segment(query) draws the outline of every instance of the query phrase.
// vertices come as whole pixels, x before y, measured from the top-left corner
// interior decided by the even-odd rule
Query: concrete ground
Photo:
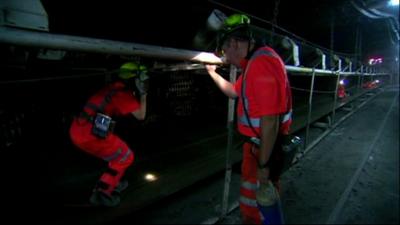
[[[344,223],[353,224],[399,224],[399,218],[399,109],[398,88],[388,88],[383,92],[377,95],[350,117],[338,126],[293,166],[282,175],[282,202],[286,224],[340,224]],[[214,223],[220,214],[224,181],[224,174],[220,173],[209,179],[198,183],[187,189],[164,200],[128,216],[119,219],[126,221],[151,224],[185,224]],[[240,165],[234,165],[231,182],[229,204],[233,209],[224,220],[217,221],[221,224],[241,224],[239,209],[235,205],[239,196]],[[312,133],[314,139],[318,129],[313,128]],[[338,119],[345,112],[337,112]]]

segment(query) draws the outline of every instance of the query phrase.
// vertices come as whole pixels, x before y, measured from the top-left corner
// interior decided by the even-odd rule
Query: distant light
[[[398,61],[398,57],[396,57],[395,59],[396,63]]]
[[[376,84],[377,83],[381,82],[379,80],[375,80]]]
[[[146,179],[144,180],[151,182],[157,180],[157,177],[153,174],[149,173],[147,174],[146,174],[144,178]]]
[[[390,0],[388,3],[389,6],[398,6],[399,4],[399,0]]]
[[[373,64],[374,60],[375,59],[369,59],[369,60],[368,64],[371,65]]]
[[[347,86],[349,84],[349,80],[345,79],[342,79],[339,81],[340,85],[345,86]]]
[[[376,58],[370,58],[368,62],[370,66],[371,65],[374,65],[383,63],[383,59],[382,57],[378,57]]]

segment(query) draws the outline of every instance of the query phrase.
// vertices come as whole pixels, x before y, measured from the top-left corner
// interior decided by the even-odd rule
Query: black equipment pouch
[[[302,140],[299,138],[301,137],[290,135],[283,135],[282,138],[282,149],[284,152],[285,153],[289,153],[293,151],[293,150],[297,150],[300,146],[301,148]]]
[[[92,133],[97,136],[101,138],[106,138],[109,132],[112,131],[114,121],[113,123],[112,118],[106,115],[101,113],[97,113],[93,121],[93,124]]]

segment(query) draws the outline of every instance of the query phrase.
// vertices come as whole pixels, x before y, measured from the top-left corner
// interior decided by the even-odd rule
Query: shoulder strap
[[[121,89],[114,89],[116,88],[112,89],[107,93],[103,99],[103,101],[98,105],[96,105],[92,103],[89,102],[84,106],[91,109],[97,112],[103,113],[105,109],[106,106],[110,103],[113,96],[115,94],[119,91],[123,90]]]
[[[247,101],[245,97],[244,85],[247,72],[247,67],[248,69],[249,65],[247,65],[245,72],[243,75],[242,83],[241,87],[242,103],[244,113],[247,121],[251,129],[255,135],[259,138],[260,138],[260,136],[258,132],[255,129],[250,121],[250,119],[248,111],[246,105],[247,105],[246,101]]]
[[[113,95],[117,93],[117,92],[121,90],[119,89],[111,89],[105,96],[102,102],[99,106],[99,112],[104,112],[105,108],[111,101]]]

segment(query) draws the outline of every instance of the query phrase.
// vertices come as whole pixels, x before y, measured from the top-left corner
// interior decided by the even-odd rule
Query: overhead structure
[[[0,3],[0,26],[6,26],[15,27],[33,30],[45,31],[49,31],[49,27],[48,16],[42,5],[40,1],[34,0],[2,0]]]
[[[390,26],[392,32],[396,38],[396,42],[400,41],[399,30],[399,22],[398,18],[390,14],[388,14],[377,9],[375,8],[378,8],[383,5],[387,4],[387,2],[383,1],[377,1],[370,4],[366,4],[362,1],[351,0],[351,3],[355,9],[365,16],[372,19],[388,19],[388,22]],[[393,6],[395,5],[395,1],[391,1],[392,4],[393,2]],[[397,2],[397,7],[398,5],[398,0]]]

